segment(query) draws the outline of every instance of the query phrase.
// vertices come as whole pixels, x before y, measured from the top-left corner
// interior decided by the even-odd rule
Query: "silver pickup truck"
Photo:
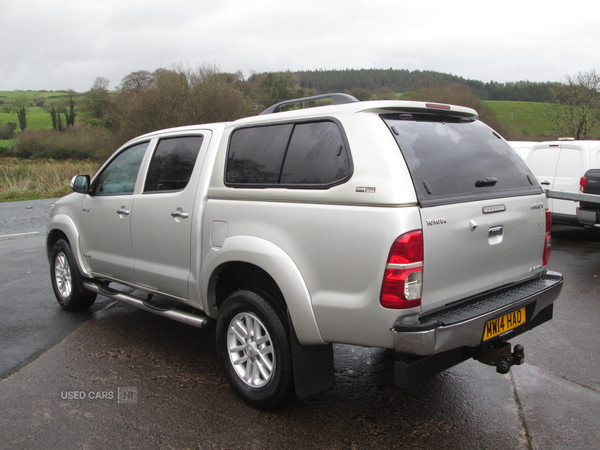
[[[524,359],[523,347],[506,341],[551,319],[553,306],[562,286],[562,275],[545,270],[551,249],[550,216],[542,189],[526,165],[502,137],[480,121],[473,109],[441,104],[399,101],[360,102],[345,94],[330,94],[334,105],[282,111],[295,103],[320,100],[320,96],[280,103],[259,115],[232,122],[184,127],[148,133],[123,145],[93,177],[78,175],[72,181],[73,193],[55,202],[47,227],[47,248],[54,291],[60,305],[69,311],[89,308],[98,294],[198,327],[216,321],[217,352],[230,385],[246,402],[261,408],[276,407],[293,395],[303,399],[333,386],[333,343],[380,347],[395,350],[395,382],[403,387],[473,357],[504,373]]]

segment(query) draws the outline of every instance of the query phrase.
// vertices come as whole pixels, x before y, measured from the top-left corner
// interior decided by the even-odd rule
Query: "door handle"
[[[547,186],[551,184],[549,181],[543,181],[539,184]]]
[[[117,210],[116,213],[120,215],[129,215],[130,213],[131,212],[124,207],[126,206],[123,206]]]
[[[497,226],[499,227],[494,227],[489,229],[488,232],[488,237],[490,237],[499,236],[503,234],[503,227],[501,226]]]
[[[183,211],[182,208],[177,208],[176,210],[171,213],[171,215],[173,218],[177,218],[184,219],[189,217],[189,215],[188,213]]]

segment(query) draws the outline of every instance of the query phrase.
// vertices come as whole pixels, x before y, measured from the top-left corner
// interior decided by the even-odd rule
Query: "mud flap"
[[[289,320],[291,335],[291,344],[293,368],[295,387],[295,392],[298,399],[304,399],[328,390],[332,388],[334,384],[334,370],[333,347],[331,344],[325,345],[306,346],[299,343],[291,319]]]

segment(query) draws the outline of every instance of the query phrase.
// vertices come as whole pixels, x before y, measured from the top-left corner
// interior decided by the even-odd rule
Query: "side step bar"
[[[163,309],[146,304],[143,300],[119,291],[98,284],[90,281],[84,281],[83,285],[87,289],[98,294],[127,304],[152,313],[183,323],[199,328],[204,328],[210,320],[206,317],[196,315],[175,309]]]

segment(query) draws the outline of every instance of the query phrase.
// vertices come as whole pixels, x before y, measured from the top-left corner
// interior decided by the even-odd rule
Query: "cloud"
[[[97,76],[107,77],[115,87],[125,75],[137,70],[152,70],[178,63],[195,66],[205,62],[218,65],[224,71],[241,71],[247,76],[252,71],[382,68],[440,71],[483,81],[558,81],[566,74],[600,67],[600,28],[594,24],[596,4],[590,1],[572,0],[567,8],[525,0],[499,3],[451,3],[446,1],[410,2],[402,0],[340,1],[306,0],[302,2],[263,0],[248,1],[234,0],[207,1],[173,0],[166,2],[95,0],[21,0],[3,6],[3,24],[0,33],[4,45],[0,51],[0,90],[23,89],[63,89],[88,90]]]

